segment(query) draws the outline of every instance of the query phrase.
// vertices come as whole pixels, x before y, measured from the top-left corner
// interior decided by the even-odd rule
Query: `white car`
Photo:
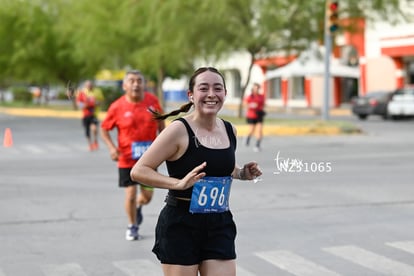
[[[388,104],[387,108],[388,116],[395,119],[395,118],[404,117],[414,116],[414,87],[407,87],[405,88],[397,89],[391,100]]]

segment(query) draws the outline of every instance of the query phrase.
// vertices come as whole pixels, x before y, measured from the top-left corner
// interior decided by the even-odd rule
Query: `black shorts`
[[[82,119],[82,123],[85,130],[85,136],[89,138],[90,136],[90,126],[93,124],[97,126],[99,123],[98,119],[94,116],[87,116]]]
[[[84,127],[88,127],[92,124],[98,125],[99,122],[97,118],[93,115],[94,116],[87,116],[82,119],[82,122]]]
[[[231,260],[236,258],[235,246],[236,228],[231,211],[221,213],[203,214],[191,214],[187,208],[166,205],[161,211],[156,227],[156,235],[155,244],[152,251],[154,252],[161,263],[165,264],[188,265],[194,265],[208,259],[227,260]]]
[[[255,119],[247,118],[246,120],[247,124],[252,124],[263,123],[263,117],[259,117]]]
[[[119,187],[125,188],[131,186],[137,185],[141,185],[145,190],[150,190],[150,191],[154,189],[153,187],[147,186],[143,184],[141,184],[132,180],[130,176],[131,168],[118,168],[119,174]]]

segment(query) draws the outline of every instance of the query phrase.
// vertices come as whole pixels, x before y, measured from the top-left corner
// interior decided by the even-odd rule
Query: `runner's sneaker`
[[[136,225],[129,225],[126,232],[126,240],[130,241],[137,240],[139,239],[138,230],[138,226]]]
[[[261,148],[257,146],[256,145],[253,149],[254,152],[260,152],[261,150]]]
[[[140,225],[142,223],[143,219],[142,210],[142,206],[138,206],[136,212],[136,221],[137,225]]]

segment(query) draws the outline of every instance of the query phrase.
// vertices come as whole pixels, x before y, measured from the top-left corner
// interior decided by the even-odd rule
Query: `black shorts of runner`
[[[263,117],[259,117],[256,119],[247,118],[246,121],[248,124],[253,124],[262,123],[263,121]]]
[[[119,172],[119,187],[125,188],[130,186],[139,185],[144,189],[150,191],[154,190],[154,188],[143,184],[138,183],[133,181],[130,176],[131,168],[118,168]]]
[[[155,244],[152,250],[155,254],[162,264],[189,265],[193,265],[198,264],[205,260],[213,259],[218,260],[232,260],[236,258],[235,246],[236,228],[231,212],[227,211],[222,213],[198,214],[191,214],[186,206],[171,206],[167,204],[161,211],[156,227],[156,235]]]
[[[85,133],[86,137],[90,137],[90,125],[93,124],[98,125],[99,121],[98,120],[95,116],[87,116],[82,119],[82,123],[85,129]]]

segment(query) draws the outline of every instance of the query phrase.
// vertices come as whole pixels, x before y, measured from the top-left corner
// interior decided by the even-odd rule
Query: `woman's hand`
[[[258,162],[253,161],[244,165],[241,172],[243,180],[252,180],[262,175],[262,172],[259,167],[257,163]]]
[[[203,172],[200,172],[207,166],[206,162],[203,162],[202,164],[196,167],[191,171],[175,185],[173,189],[179,190],[183,190],[187,189],[191,187],[199,180],[207,174]]]

